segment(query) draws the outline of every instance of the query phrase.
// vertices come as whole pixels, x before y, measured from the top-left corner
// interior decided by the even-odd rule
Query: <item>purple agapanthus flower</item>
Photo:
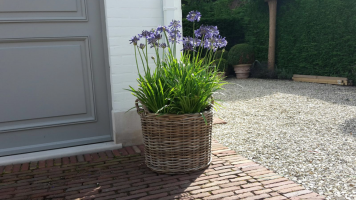
[[[201,43],[201,40],[197,38],[188,37],[184,37],[183,40],[183,44],[185,44],[189,43],[193,45],[195,47],[199,47]]]
[[[175,30],[171,30],[169,33],[169,41],[173,43],[175,42],[179,43],[182,36],[180,31],[177,29],[173,29]]]
[[[153,37],[157,40],[163,39],[162,38],[162,34],[156,33],[152,35],[154,36]]]
[[[181,28],[181,26],[180,21],[174,20],[172,20],[172,21],[168,27],[172,30]]]
[[[139,42],[140,38],[136,36],[132,37],[131,40],[129,40],[131,45],[133,42],[133,46],[134,44],[136,47],[138,40]]]
[[[149,44],[153,44],[153,43],[157,42],[157,39],[154,37],[150,37],[147,39],[148,43]]]
[[[140,49],[144,49],[146,46],[146,45],[141,43],[139,46]]]
[[[205,36],[206,38],[206,35],[210,34],[209,30],[206,26],[202,25],[201,24],[200,28],[194,31],[196,37],[199,37],[197,38]]]
[[[220,47],[218,48],[222,48],[226,47],[228,42],[227,41],[225,38],[224,36],[224,38],[219,35],[219,36],[216,37],[216,46]]]
[[[195,22],[195,21],[199,22],[202,15],[201,14],[199,11],[190,11],[187,16],[187,20],[191,22]]]
[[[203,42],[204,49],[205,48],[209,49],[214,45],[212,44],[210,39],[205,39]]]
[[[217,27],[218,26],[208,26],[208,28],[210,32],[213,36],[215,36],[219,35],[219,31]]]
[[[143,30],[141,34],[139,34],[139,37],[142,38],[143,37],[147,39],[150,37],[151,37],[152,33],[151,31]]]
[[[219,31],[217,27],[218,26],[208,26],[202,25],[199,29],[195,30],[195,36],[199,38],[199,37],[210,38],[214,36],[215,36],[219,35]]]
[[[167,47],[166,43],[162,43],[161,45],[160,43],[160,47],[164,49]]]
[[[183,46],[183,51],[196,51],[193,45],[194,44],[189,43],[185,43]]]
[[[157,40],[153,34],[152,37],[151,37],[147,39],[149,45],[150,44],[151,45],[150,48],[157,47],[159,46],[158,42],[158,38]]]
[[[158,26],[156,30],[155,31],[156,35],[158,33],[162,33],[164,31],[169,29],[165,26]]]
[[[222,48],[226,46],[227,44],[227,42],[225,38],[222,38],[219,34],[218,36],[214,36],[210,38],[205,39],[203,44],[204,48],[206,48],[210,50],[213,50],[215,52],[218,48]]]

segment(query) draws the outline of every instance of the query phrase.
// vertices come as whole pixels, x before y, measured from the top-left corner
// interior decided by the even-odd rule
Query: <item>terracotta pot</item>
[[[239,79],[247,79],[249,76],[251,64],[241,64],[239,65],[234,65],[234,70],[236,74],[236,77]]]

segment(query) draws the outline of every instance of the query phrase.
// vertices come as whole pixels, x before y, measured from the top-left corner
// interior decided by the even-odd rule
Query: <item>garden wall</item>
[[[106,10],[107,35],[109,48],[109,56],[111,79],[112,103],[112,113],[114,133],[114,138],[117,143],[121,143],[126,146],[142,144],[142,134],[140,119],[135,109],[127,111],[134,106],[135,98],[130,92],[125,90],[131,86],[137,89],[138,85],[137,80],[138,76],[133,45],[129,41],[133,36],[142,32],[142,30],[150,30],[160,25],[167,25],[173,19],[181,20],[181,5],[179,0],[105,0]],[[148,50],[149,57],[157,55],[153,50]],[[150,58],[151,66],[154,66],[153,62]],[[143,70],[141,65],[141,72]]]

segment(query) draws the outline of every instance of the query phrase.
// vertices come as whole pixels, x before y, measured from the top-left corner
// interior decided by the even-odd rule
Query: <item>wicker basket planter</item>
[[[138,100],[136,100],[136,107],[137,111],[141,117],[141,121],[145,150],[145,161],[147,166],[152,170],[159,173],[172,174],[182,174],[203,169],[209,166],[211,161],[211,134],[212,130],[213,114],[211,110],[203,112],[203,114],[207,122],[206,124],[201,114],[192,114],[176,115],[172,114],[160,115],[150,113],[147,109],[138,107]]]

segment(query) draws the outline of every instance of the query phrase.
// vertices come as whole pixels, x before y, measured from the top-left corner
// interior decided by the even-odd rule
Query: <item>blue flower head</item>
[[[162,43],[161,45],[160,43],[160,47],[164,49],[167,47],[166,43]]]
[[[217,27],[218,26],[209,26],[201,25],[201,27],[194,32],[196,37],[198,37],[211,38],[211,37],[219,35],[219,31]]]
[[[152,33],[151,31],[143,30],[141,34],[139,34],[139,37],[142,38],[143,37],[147,39],[150,37],[151,37]]]
[[[188,37],[184,37],[183,40],[183,45],[187,44],[189,43],[195,47],[199,47],[201,43],[201,40],[197,38]]]
[[[146,46],[146,45],[141,43],[139,46],[140,49],[144,49]]]
[[[154,47],[154,46],[157,42],[158,40],[153,36],[154,37],[150,37],[146,40],[149,42],[147,43],[151,45],[151,48]]]
[[[191,22],[195,22],[195,21],[199,22],[202,15],[201,14],[199,11],[190,11],[187,16],[187,20]]]
[[[195,51],[196,52],[195,48],[194,47],[191,43],[187,43],[183,45],[183,51]]]
[[[182,27],[180,23],[180,21],[174,20],[172,20],[172,21],[168,27],[172,30],[174,30],[178,29]]]
[[[163,39],[162,38],[162,34],[157,33],[152,36],[157,40]]]
[[[140,38],[136,36],[135,36],[131,38],[132,39],[128,41],[130,41],[130,44],[132,44],[136,46],[138,41],[140,40]]]
[[[158,26],[156,30],[155,31],[156,34],[161,33],[164,31],[168,30],[169,29],[165,26]]]
[[[173,43],[175,42],[179,43],[181,36],[182,38],[181,32],[177,29],[173,29],[175,30],[171,30],[169,33],[169,41]]]
[[[216,44],[219,48],[223,48],[226,47],[228,42],[227,42],[225,38],[224,38],[219,35],[219,36],[216,37]]]

